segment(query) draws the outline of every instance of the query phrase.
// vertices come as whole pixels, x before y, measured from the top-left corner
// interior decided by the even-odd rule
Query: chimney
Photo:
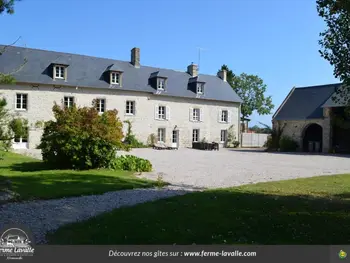
[[[134,65],[135,68],[139,68],[140,66],[140,49],[135,47],[131,50],[131,64]]]
[[[220,78],[224,81],[227,82],[227,71],[225,70],[221,70],[220,72],[219,70],[218,77]]]
[[[192,62],[191,65],[190,64],[187,68],[187,72],[193,77],[196,77],[198,74],[198,66]]]

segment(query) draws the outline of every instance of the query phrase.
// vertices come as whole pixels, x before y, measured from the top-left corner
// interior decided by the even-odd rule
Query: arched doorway
[[[322,150],[322,127],[319,125],[314,123],[309,125],[304,129],[303,142],[303,151],[306,152],[321,152]]]

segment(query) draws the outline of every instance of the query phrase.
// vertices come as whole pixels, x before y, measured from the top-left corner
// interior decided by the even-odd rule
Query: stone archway
[[[303,151],[306,152],[322,152],[322,137],[323,131],[322,126],[318,125],[320,124],[313,123],[304,128],[303,135]]]

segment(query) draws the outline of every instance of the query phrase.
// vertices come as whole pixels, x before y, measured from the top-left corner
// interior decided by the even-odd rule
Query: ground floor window
[[[199,140],[199,131],[200,133],[199,129],[193,129],[192,137],[192,141],[194,142],[198,142]]]
[[[159,128],[158,131],[158,142],[165,142],[165,132],[166,132],[165,128]]]
[[[28,146],[28,132],[27,135],[23,136],[15,136],[15,138],[13,140],[13,148],[16,149],[20,149],[27,148]]]
[[[220,137],[220,141],[221,143],[225,143],[227,139],[227,130],[221,130]]]

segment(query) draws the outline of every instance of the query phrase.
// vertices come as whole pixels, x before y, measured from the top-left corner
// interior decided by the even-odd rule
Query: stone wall
[[[38,121],[45,121],[53,119],[52,108],[55,102],[62,105],[63,96],[74,96],[75,102],[80,106],[92,106],[92,100],[96,98],[102,98],[106,99],[106,109],[117,109],[121,120],[130,120],[132,124],[132,129],[137,138],[146,144],[148,138],[151,133],[157,134],[158,128],[166,128],[166,142],[171,144],[172,132],[175,127],[179,130],[180,142],[180,147],[192,146],[192,129],[200,129],[200,139],[206,138],[209,141],[220,141],[220,133],[222,129],[227,129],[234,124],[236,138],[239,138],[239,103],[174,97],[157,95],[143,92],[136,92],[114,89],[95,89],[68,87],[55,88],[48,85],[41,85],[38,87],[33,87],[29,85],[24,85],[8,86],[2,85],[0,88],[1,95],[5,97],[8,103],[8,108],[14,113],[27,119],[32,126]],[[28,94],[28,110],[15,110],[16,97],[16,93],[23,93]],[[155,109],[156,105],[163,105],[170,109],[169,120],[155,120]],[[40,141],[42,130],[33,128],[29,132],[29,147],[34,149]],[[190,109],[196,107],[201,108],[203,113],[203,121],[199,122],[194,122],[190,120]],[[135,101],[136,109],[136,114],[131,116],[125,114],[126,100]],[[220,123],[218,119],[219,112],[224,109],[230,111],[230,123]]]
[[[273,121],[273,127],[277,128],[284,126],[282,135],[288,136],[295,140],[299,145],[299,151],[302,151],[303,143],[303,139],[304,133],[308,126],[312,124],[319,124],[322,128],[322,139],[323,137],[322,146],[322,152],[328,153],[331,148],[332,143],[331,139],[332,135],[331,130],[331,124],[330,109],[326,108],[324,110],[324,118],[320,119],[295,120],[285,120]]]

